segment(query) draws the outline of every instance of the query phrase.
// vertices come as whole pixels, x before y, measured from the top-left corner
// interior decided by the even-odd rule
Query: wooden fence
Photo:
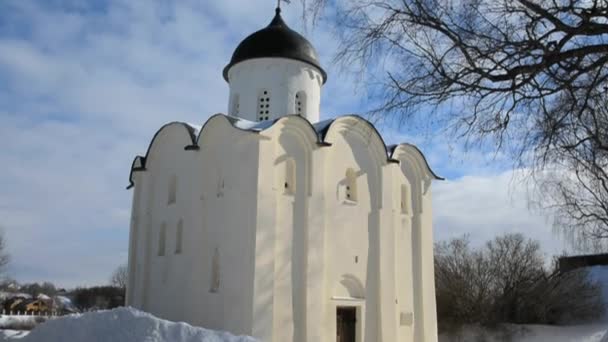
[[[60,316],[62,315],[58,312],[54,310],[50,311],[32,311],[8,310],[8,311],[4,309],[2,311],[2,315],[5,316],[5,315],[12,316],[37,316],[50,317],[48,318]]]

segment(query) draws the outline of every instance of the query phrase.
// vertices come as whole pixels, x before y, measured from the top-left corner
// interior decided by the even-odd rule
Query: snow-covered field
[[[70,315],[52,319],[40,324],[32,332],[15,330],[0,330],[0,341],[27,342],[103,342],[107,341],[122,342],[144,341],[149,342],[253,342],[257,340],[247,336],[235,336],[227,332],[215,331],[192,326],[185,323],[176,323],[160,319],[132,308],[116,308],[118,309]],[[491,332],[478,328],[470,327],[457,336],[440,335],[439,342],[467,342],[471,341],[498,342],[608,342],[608,315],[603,323],[567,326],[527,325],[523,326],[511,325],[500,331]],[[589,268],[589,276],[602,287],[604,299],[608,302],[608,266],[595,266]],[[24,316],[0,316],[0,327],[10,323],[20,323],[42,317]],[[66,297],[58,298],[61,303],[72,305]]]
[[[600,324],[577,325],[571,326],[556,326],[536,325],[508,326],[509,334],[505,329],[499,332],[490,332],[476,328],[465,329],[464,332],[457,336],[440,335],[439,342],[466,342],[473,341],[496,342],[510,341],[513,342],[608,342],[608,323],[602,323]]]
[[[143,341],[154,342],[255,342],[253,338],[245,336],[235,336],[226,332],[214,331],[192,326],[185,323],[177,323],[159,319],[151,315],[132,308],[118,308],[118,309],[66,316],[48,321],[41,324],[29,333],[15,330],[0,330],[0,341],[27,342],[100,342],[104,341],[123,342]],[[497,342],[509,341],[516,342],[608,342],[608,323],[570,326],[544,326],[540,325],[510,326],[510,334],[483,331],[474,328],[466,329],[464,333],[458,336],[440,336],[440,342],[463,342],[474,341]]]
[[[6,329],[8,330],[0,330],[0,341],[15,341],[20,338],[26,336],[29,332],[30,331],[14,330],[10,330]]]
[[[157,342],[255,342],[253,338],[245,336],[235,336],[226,332],[214,331],[192,326],[185,323],[177,323],[159,319],[151,315],[132,308],[117,308],[117,309],[65,316],[42,323],[28,334],[11,331],[5,331],[0,335],[1,341],[38,342],[104,342],[108,341],[117,342],[132,342],[136,341]]]
[[[19,316],[13,315],[0,315],[0,329],[8,329],[31,330],[39,324],[47,320],[47,317],[39,316],[29,316],[23,315]]]

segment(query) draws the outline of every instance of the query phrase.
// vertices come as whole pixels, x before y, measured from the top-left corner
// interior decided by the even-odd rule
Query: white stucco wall
[[[313,122],[319,121],[320,105],[320,96],[322,84],[322,76],[316,68],[304,62],[281,58],[258,58],[244,61],[237,64],[230,68],[228,75],[228,79],[230,90],[230,98],[228,111],[229,115],[235,116],[252,121],[258,121],[259,110],[269,111],[269,120],[275,119],[282,116],[297,114],[296,103],[296,94],[301,91],[306,99],[297,99],[304,102],[302,116]],[[269,107],[260,108],[259,96],[270,98]],[[269,102],[263,102],[264,107]]]
[[[329,129],[322,145],[309,123],[297,116],[285,117],[260,133],[238,130],[222,115],[213,117],[204,127],[198,142],[199,150],[184,150],[192,141],[183,125],[176,124],[165,127],[155,139],[146,161],[146,170],[134,173],[135,187],[131,230],[128,304],[172,320],[181,320],[206,327],[253,335],[264,341],[336,341],[336,307],[355,306],[360,316],[357,329],[358,341],[437,341],[435,310],[430,189],[431,174],[421,154],[412,147],[404,145],[397,148],[390,162],[382,139],[368,122],[353,116],[338,118]],[[184,241],[182,254],[174,254],[176,224],[181,219],[184,223]],[[220,286],[217,292],[211,292],[215,249],[219,251]],[[167,223],[166,255],[157,256],[158,233],[163,222]],[[175,174],[178,180],[176,203],[167,205],[170,177]],[[346,197],[349,169],[355,173],[356,201]],[[402,208],[402,187],[406,188],[407,206]]]
[[[138,261],[133,264],[134,292],[131,304],[157,314],[164,318],[179,321],[183,320],[210,328],[226,329],[238,333],[249,333],[251,324],[253,273],[253,246],[248,243],[254,236],[256,168],[241,175],[242,165],[255,164],[257,160],[254,135],[233,130],[229,140],[220,132],[229,130],[224,119],[209,123],[209,133],[203,136],[200,151],[187,151],[183,148],[192,143],[181,125],[167,126],[156,138],[150,150],[146,164],[147,170],[138,174],[150,180],[142,183],[152,199],[138,209],[137,217],[146,216],[145,220],[138,225],[137,241],[133,242]],[[219,255],[220,283],[218,292],[211,292],[212,282],[212,262],[216,249]],[[177,198],[175,203],[168,205],[169,178],[177,174]],[[158,244],[160,228],[164,223],[166,227],[165,256],[158,256]],[[177,224],[181,219],[183,223],[182,252],[175,254]],[[233,154],[228,154],[225,146],[233,146]]]

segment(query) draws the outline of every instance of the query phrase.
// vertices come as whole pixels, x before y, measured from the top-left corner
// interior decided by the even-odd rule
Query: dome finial
[[[281,2],[283,1],[289,4],[292,1],[290,0],[277,0],[277,6],[275,10],[275,11],[278,15],[281,11]]]

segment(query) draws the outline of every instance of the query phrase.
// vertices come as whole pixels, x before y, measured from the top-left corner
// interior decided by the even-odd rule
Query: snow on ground
[[[0,341],[15,341],[25,336],[29,333],[29,331],[15,330],[0,330]]]
[[[604,265],[600,265],[602,266],[597,266],[587,267],[588,275],[589,279],[597,283],[600,287],[602,294],[603,300],[606,310],[605,314],[604,321],[608,321],[608,266]]]
[[[31,299],[32,297],[31,295],[26,293],[10,292],[4,291],[0,291],[0,300],[3,301],[7,299],[16,297],[20,297],[28,299]]]
[[[8,329],[29,330],[33,329],[37,325],[47,320],[47,318],[43,316],[14,315],[0,315],[0,329]]]
[[[245,336],[235,336],[226,332],[214,331],[192,326],[185,323],[176,323],[160,319],[132,308],[117,308],[117,309],[70,315],[48,321],[38,326],[27,335],[18,337],[19,342],[104,342],[108,341],[117,342],[131,342],[135,341],[156,342],[256,342],[253,338]],[[14,341],[17,337],[8,336],[4,335],[4,341]]]
[[[58,295],[54,297],[55,299],[58,303],[60,307],[61,308],[65,311],[72,313],[74,313],[78,312],[78,310],[69,297],[63,296]]]
[[[461,333],[457,335],[453,334],[449,336],[444,334],[439,336],[439,342],[464,342],[473,341],[496,342],[508,341],[517,342],[608,342],[608,324],[604,323],[596,324],[565,326],[531,325],[510,325],[498,331],[491,331],[484,330],[478,327],[471,327],[467,328]]]

